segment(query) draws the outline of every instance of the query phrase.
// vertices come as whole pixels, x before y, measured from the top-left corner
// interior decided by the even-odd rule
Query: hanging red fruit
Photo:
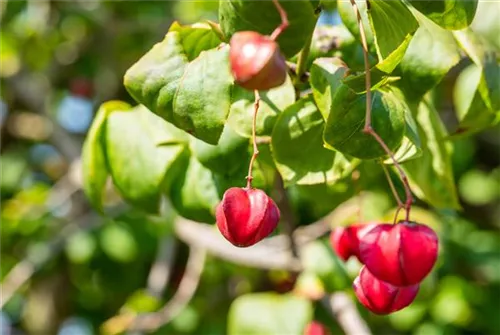
[[[438,251],[438,238],[435,232],[428,226],[416,223],[402,221],[395,225],[389,224],[381,224],[373,228],[362,237],[359,244],[361,260],[373,275],[380,279],[397,286],[407,286],[419,283],[430,273],[437,259]]]
[[[234,34],[230,41],[230,48],[229,57],[232,73],[237,84],[246,89],[251,90],[267,90],[281,85],[286,81],[287,67],[285,59],[281,53],[278,45],[275,41],[268,37],[252,31],[242,31]]]
[[[362,224],[356,224],[346,227],[337,227],[333,229],[330,235],[330,242],[332,247],[335,252],[342,260],[346,261],[353,255],[360,259],[359,254],[359,244],[360,238],[369,231],[376,226],[376,223],[364,223]]]
[[[389,314],[400,310],[408,306],[415,298],[419,289],[419,284],[405,287],[398,287],[390,284],[377,278],[368,270],[366,266],[363,266],[358,277],[354,280],[353,287],[356,295],[361,304],[374,313],[379,314]]]
[[[269,235],[276,227],[280,219],[280,212],[274,201],[262,190],[251,188],[241,188],[233,187],[226,191],[221,202],[217,207],[216,212],[216,219],[217,225],[222,235],[230,242],[234,245],[240,247],[248,247],[260,241]]]

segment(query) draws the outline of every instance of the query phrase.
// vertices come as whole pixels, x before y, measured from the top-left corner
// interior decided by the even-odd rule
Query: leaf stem
[[[247,180],[247,184],[246,188],[250,189],[252,187],[252,183],[253,177],[252,175],[254,162],[257,157],[259,153],[259,152],[257,144],[256,129],[256,123],[257,115],[260,103],[260,95],[257,89],[253,92],[255,93],[254,110],[252,125],[252,134],[253,152],[249,165],[248,174],[246,178]]]
[[[297,87],[300,83],[304,74],[305,73],[307,60],[310,52],[311,43],[312,43],[313,34],[310,34],[305,43],[298,57],[297,65],[296,70],[295,72],[296,76],[294,79],[294,86]]]
[[[361,41],[362,45],[365,69],[366,102],[366,108],[365,123],[363,131],[364,133],[369,134],[376,140],[393,161],[395,166],[399,173],[405,189],[406,197],[406,201],[404,205],[406,212],[406,221],[409,221],[410,210],[413,202],[413,198],[410,186],[409,185],[408,179],[402,168],[396,159],[393,153],[380,136],[376,133],[371,124],[371,106],[372,102],[371,93],[371,76],[368,55],[368,48],[365,31],[360,12],[355,0],[350,0],[354,12],[357,18],[357,22],[360,32]]]
[[[271,40],[276,40],[281,33],[289,26],[289,23],[288,18],[286,12],[279,3],[279,1],[277,0],[272,0],[275,5],[280,15],[281,19],[281,23],[273,32],[270,36]]]

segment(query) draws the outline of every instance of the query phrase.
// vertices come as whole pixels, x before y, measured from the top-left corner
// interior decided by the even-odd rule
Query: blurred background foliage
[[[1,0],[0,61],[1,93],[0,109],[1,131],[1,275],[4,304],[1,313],[1,334],[39,334],[82,335],[113,332],[120,327],[120,319],[111,319],[114,315],[157,310],[174,293],[184,270],[187,254],[187,246],[177,244],[172,279],[164,292],[156,293],[146,289],[151,266],[167,241],[171,240],[171,215],[151,217],[126,207],[111,189],[109,198],[115,203],[118,215],[109,220],[94,214],[80,189],[79,158],[82,142],[99,104],[112,98],[132,102],[122,85],[123,74],[135,61],[161,39],[174,19],[186,24],[203,19],[216,20],[218,3],[213,1],[11,1]],[[360,308],[374,334],[500,334],[500,136],[497,127],[454,142],[453,168],[463,210],[434,212],[420,203],[414,217],[438,229],[442,237],[442,251],[437,269],[424,283],[416,302],[406,309],[386,317],[375,316]],[[286,292],[292,289],[296,278],[287,272],[258,270],[232,264],[209,257],[197,293],[186,309],[158,333],[165,334],[225,334],[229,306],[235,297],[248,292],[271,291]],[[330,210],[332,203],[339,204],[334,225],[357,220],[359,205],[365,219],[390,217],[394,203],[382,174],[367,163],[360,166],[361,178],[357,183],[340,183],[333,189],[294,186],[289,189],[292,202],[301,208],[298,215],[302,224],[313,221]],[[328,266],[325,289],[349,289],[350,283],[361,266],[353,259],[343,267],[321,241],[311,253],[312,273],[322,272]],[[319,32],[314,39],[313,53],[324,51],[349,57],[351,64],[362,64],[361,51],[353,47],[353,39],[341,24],[333,7],[320,18],[319,25],[335,25],[336,44]],[[445,124],[451,128],[456,124],[452,93],[457,74],[471,62],[464,59],[435,90],[435,99]],[[481,1],[473,27],[493,43],[498,43],[498,35],[491,34],[491,6]],[[343,333],[321,305],[317,304],[314,317],[329,326],[333,334]],[[9,298],[4,294],[19,283],[24,283]],[[312,282],[304,275],[299,282],[307,286]]]

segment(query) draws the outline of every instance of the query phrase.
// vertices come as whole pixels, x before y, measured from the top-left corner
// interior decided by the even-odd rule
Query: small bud
[[[361,238],[359,246],[361,260],[373,275],[380,279],[397,286],[408,286],[416,284],[422,281],[431,271],[437,259],[438,251],[438,238],[435,232],[429,227],[421,224],[405,222],[401,222],[395,225],[389,224],[381,224],[372,229]]]
[[[226,191],[221,202],[217,207],[216,212],[216,219],[217,225],[222,235],[230,242],[234,245],[240,247],[248,247],[260,241],[269,235],[276,227],[280,218],[280,212],[274,201],[264,192],[258,189],[239,188],[233,187]]]
[[[353,255],[360,259],[359,254],[359,241],[361,237],[377,225],[374,223],[365,223],[363,224],[357,224],[346,227],[337,227],[333,229],[330,235],[330,242],[333,249],[336,253],[342,260],[346,261]]]
[[[317,321],[311,321],[306,327],[304,331],[304,335],[330,335],[330,333],[326,326],[321,323]]]
[[[361,304],[371,311],[376,314],[389,314],[400,310],[406,307],[414,301],[419,289],[419,284],[405,287],[397,287],[377,278],[368,270],[366,266],[363,266],[358,277],[354,280],[353,287],[356,295]]]
[[[287,66],[284,58],[280,51],[279,46],[276,42],[268,37],[252,31],[242,31],[234,34],[230,41],[230,47],[229,58],[233,75],[237,84],[246,89],[251,90],[267,90],[281,85],[286,81]]]

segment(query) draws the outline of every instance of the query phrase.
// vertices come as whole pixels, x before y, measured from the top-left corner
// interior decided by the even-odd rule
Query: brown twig
[[[324,297],[321,301],[322,303],[329,311],[337,321],[339,325],[343,330],[346,335],[370,335],[372,334],[365,321],[359,314],[357,309],[351,298],[344,292],[339,291]]]
[[[189,256],[184,275],[175,294],[162,309],[154,313],[140,315],[135,318],[130,328],[131,331],[153,331],[168,323],[174,318],[188,305],[195,293],[199,283],[204,266],[206,257],[206,252],[204,249],[191,246]]]
[[[387,168],[383,162],[381,162],[382,168],[383,170],[390,187],[394,197],[396,199],[397,203],[397,208],[393,222],[394,223],[396,223],[400,210],[405,207],[405,206],[398,194],[394,184]]]
[[[276,40],[281,33],[289,26],[289,23],[286,12],[279,3],[279,1],[277,0],[273,0],[274,3],[280,15],[281,19],[281,23],[273,32],[270,36],[271,40]]]
[[[380,145],[393,161],[395,166],[399,173],[405,189],[406,197],[406,201],[404,207],[406,211],[406,220],[409,220],[410,211],[413,200],[411,189],[406,175],[390,149],[372,127],[371,122],[371,107],[372,103],[371,90],[371,76],[368,55],[368,47],[364,27],[359,9],[356,4],[355,0],[350,0],[352,6],[356,16],[360,34],[363,52],[365,71],[366,101],[365,123],[363,132],[372,136]]]
[[[259,153],[256,132],[256,121],[259,107],[260,103],[260,95],[258,91],[259,90],[255,90],[254,112],[253,116],[252,125],[252,133],[253,153],[249,165],[247,178],[247,183],[246,188],[250,189],[252,186],[253,174],[252,176],[253,170],[253,166],[256,159]]]

